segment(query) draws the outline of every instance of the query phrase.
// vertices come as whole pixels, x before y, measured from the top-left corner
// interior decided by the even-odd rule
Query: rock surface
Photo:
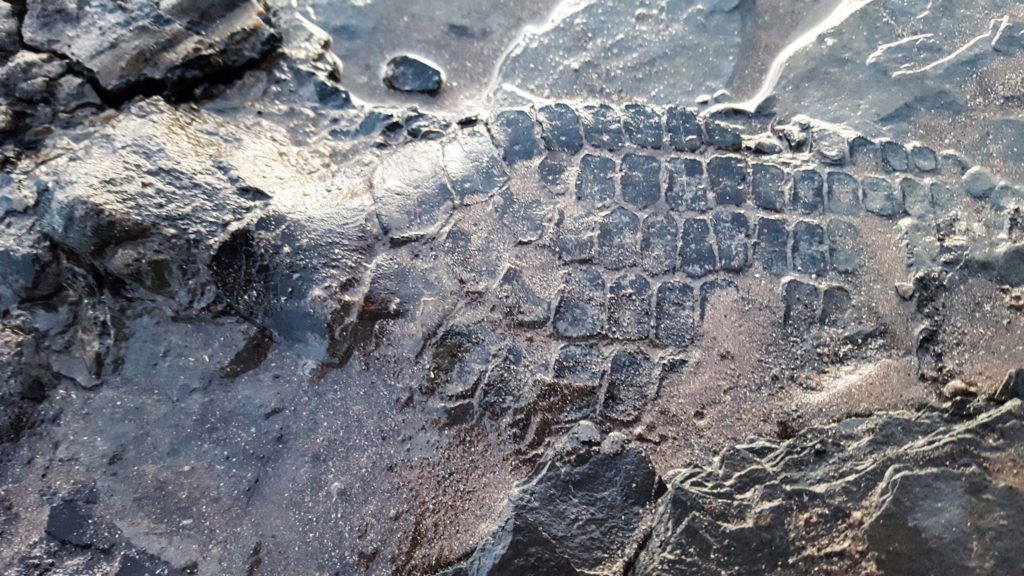
[[[864,1],[786,59],[776,94],[751,111],[727,105],[757,61],[799,30],[772,31],[771,18],[811,4],[691,0],[565,2],[549,21],[525,31],[483,80],[434,44],[387,49],[435,55],[460,77],[435,97],[393,94],[386,100],[429,103],[430,111],[353,101],[340,79],[363,73],[381,90],[379,56],[367,70],[343,70],[319,21],[350,44],[365,23],[338,15],[387,12],[390,0],[333,10],[329,2],[33,2],[0,3],[0,383],[0,571],[16,574],[430,574],[450,565],[449,574],[867,573],[1012,572],[1020,513],[1018,467],[1024,226],[1014,85],[1021,13],[999,0],[954,9],[954,2]],[[505,47],[490,18],[437,35]],[[429,19],[381,20],[399,31],[450,19],[455,1]],[[481,81],[494,93],[477,107],[450,107]],[[948,409],[894,414],[933,402],[939,390],[953,401]],[[836,69],[835,94],[814,75]],[[862,85],[854,69],[874,69],[876,83]]]
[[[182,0],[155,3],[134,3],[119,5],[101,1],[57,2],[29,0],[22,28],[25,44],[35,50],[60,55],[83,66],[106,92],[117,95],[135,90],[149,82],[166,86],[171,90],[183,90],[220,75],[231,73],[262,57],[276,43],[276,33],[262,21],[263,10],[255,0],[224,0],[213,2]]]
[[[403,92],[416,92],[428,94],[437,94],[441,89],[445,80],[443,74],[435,65],[430,64],[423,60],[412,56],[400,55],[391,59],[387,64],[384,76],[384,83],[392,89]]]
[[[1020,440],[1023,433],[1021,404],[1015,400],[1002,406],[955,403],[950,413],[886,414],[848,420],[833,427],[815,429],[784,443],[758,441],[723,452],[713,466],[681,470],[669,482],[669,490],[659,503],[652,533],[629,574],[819,573],[824,574],[966,574],[1013,573],[1020,570],[1021,560],[1014,544],[1023,537],[1018,521],[1024,509],[1024,494],[1010,472],[1021,464]]]

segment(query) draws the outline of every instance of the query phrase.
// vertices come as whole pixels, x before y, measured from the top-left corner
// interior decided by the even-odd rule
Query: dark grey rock
[[[711,229],[707,219],[689,218],[683,221],[680,244],[680,269],[689,276],[695,278],[704,276],[717,269],[717,261],[711,239]]]
[[[641,350],[621,350],[612,356],[608,374],[608,380],[601,411],[602,417],[618,422],[628,423],[638,420],[643,414],[647,406],[658,395],[658,379],[654,377],[654,362]]]
[[[546,229],[545,224],[548,209],[542,199],[525,191],[514,190],[510,187],[502,187],[493,205],[495,212],[504,226],[511,232],[518,242],[523,244],[535,242],[542,237]]]
[[[651,325],[651,302],[652,292],[650,283],[644,276],[637,274],[625,274],[615,279],[609,286],[608,319],[605,332],[612,338],[624,340],[643,340],[649,336]]]
[[[69,4],[32,0],[26,3],[27,10],[22,28],[22,34],[27,45],[37,50],[63,55],[86,68],[106,91],[122,94],[148,82],[162,83],[174,88],[191,86],[200,81],[217,81],[218,77],[262,59],[279,43],[278,35],[263,21],[261,6],[249,0],[228,0],[207,3],[188,0],[140,4],[127,11],[104,1],[90,0]]]
[[[868,176],[861,181],[864,207],[868,212],[885,217],[893,217],[903,212],[903,203],[898,190],[891,181],[883,178]]]
[[[482,330],[474,327],[455,325],[447,328],[438,339],[431,352],[430,371],[427,393],[438,394],[449,400],[464,400],[472,397],[491,361],[491,349]]]
[[[563,154],[557,153],[550,153],[538,164],[538,175],[542,183],[554,194],[563,194],[565,189],[566,182],[565,181],[569,166],[569,157]]]
[[[20,50],[20,42],[18,21],[14,13],[13,6],[7,2],[0,4],[0,54],[10,55]]]
[[[595,247],[596,225],[594,219],[588,216],[581,216],[577,215],[567,216],[563,215],[558,222],[553,241],[554,246],[562,261],[567,262],[586,262],[593,258],[595,253]]]
[[[46,523],[46,534],[61,542],[81,548],[93,548],[103,551],[110,551],[120,538],[120,531],[95,516],[92,504],[86,501],[72,500],[62,500],[50,508]]]
[[[557,380],[566,381],[582,385],[597,387],[605,369],[605,361],[600,348],[597,344],[588,343],[586,344],[569,344],[561,347],[553,364],[552,376]]]
[[[910,152],[910,157],[915,169],[921,172],[933,172],[937,170],[939,166],[938,157],[934,150],[924,145],[917,144],[911,147]]]
[[[1003,283],[1012,286],[1020,286],[1024,285],[1024,245],[1018,244],[1011,244],[1001,248],[997,251],[995,265],[996,278]]]
[[[1024,400],[1024,369],[1016,369],[1008,372],[1003,382],[992,396],[996,401],[1005,402],[1015,399]]]
[[[645,208],[659,201],[661,197],[661,164],[658,159],[650,156],[635,154],[627,154],[622,157],[620,183],[621,193],[623,201],[639,209]]]
[[[825,272],[828,261],[828,247],[825,240],[825,231],[819,224],[807,221],[798,221],[793,227],[792,261],[794,269],[800,272],[811,275],[820,275]]]
[[[737,272],[746,269],[750,264],[750,250],[749,246],[750,226],[747,216],[739,212],[715,212],[712,217],[713,228],[716,241],[719,265],[722,270]]]
[[[931,188],[920,181],[910,177],[906,177],[900,180],[900,190],[903,197],[906,210],[910,215],[919,217],[934,214],[934,209],[931,192]]]
[[[1015,400],[1003,407],[982,403],[962,404],[960,413],[946,409],[878,414],[865,418],[851,418],[831,426],[807,429],[788,441],[757,441],[723,450],[712,466],[688,467],[669,479],[668,493],[659,500],[649,539],[632,565],[631,575],[811,573],[913,575],[1016,573],[1020,567],[1018,543],[1023,535],[1018,519],[1024,512],[1024,493],[1012,483],[1003,482],[991,466],[1004,457],[1006,447],[1019,439],[1020,402]],[[825,558],[805,551],[854,535],[864,537],[863,544],[835,549]]]
[[[958,206],[959,202],[958,192],[956,187],[947,183],[939,181],[933,181],[929,186],[929,193],[934,207],[938,213],[943,214],[951,212]]]
[[[444,143],[443,148],[444,166],[451,189],[460,203],[471,203],[482,200],[496,193],[510,178],[503,163],[486,132],[478,126],[458,132],[457,137]]]
[[[583,148],[583,139],[579,117],[574,109],[565,104],[557,103],[539,108],[537,112],[541,127],[544,144],[546,149],[554,151],[560,151],[572,154],[578,153]]]
[[[828,245],[831,268],[839,273],[850,273],[857,272],[860,268],[863,251],[861,244],[859,231],[853,223],[839,219],[830,219],[827,224],[827,231]]]
[[[860,185],[856,178],[849,174],[843,172],[829,171],[826,178],[828,193],[828,207],[830,212],[840,215],[851,216],[859,214],[863,212],[860,194]]]
[[[704,121],[705,141],[708,145],[725,150],[738,150],[742,147],[743,139],[738,127],[723,121],[709,118]]]
[[[897,142],[887,140],[881,143],[881,157],[883,165],[888,171],[895,172],[905,172],[910,170],[910,162],[909,155],[906,148],[901,144]]]
[[[397,149],[382,161],[372,181],[372,190],[378,218],[384,233],[392,237],[402,239],[419,237],[436,231],[453,210],[454,198],[446,178],[441,147],[435,142],[426,141],[412,143]]]
[[[716,203],[720,206],[725,205],[740,206],[746,202],[747,177],[745,160],[741,156],[724,155],[711,157],[707,163],[707,172],[709,184]]]
[[[668,175],[665,194],[666,202],[671,209],[680,212],[696,211],[701,213],[711,208],[708,199],[708,182],[703,163],[699,159],[685,158],[669,158],[665,165]]]
[[[912,469],[896,466],[891,469],[882,483],[876,511],[864,526],[869,546],[878,556],[877,564],[884,574],[898,574],[912,576],[943,574],[979,575],[983,574],[1012,573],[1020,570],[1020,557],[1009,542],[1024,535],[1016,520],[1024,511],[1024,494],[1017,488],[997,482],[979,470],[960,471],[940,468]]]
[[[489,369],[478,394],[478,408],[480,412],[495,420],[499,419],[524,405],[529,395],[524,393],[524,389],[528,386],[533,376],[523,351],[515,345],[510,345],[500,354],[499,358]]]
[[[435,95],[440,92],[444,84],[444,74],[438,67],[420,58],[408,55],[399,55],[389,60],[385,69],[383,80],[388,87],[395,91],[421,93]]]
[[[645,218],[642,225],[640,253],[642,266],[648,273],[656,275],[671,273],[675,268],[678,257],[678,224],[672,216],[666,213],[653,213]]]
[[[805,214],[816,214],[824,211],[824,182],[820,172],[813,170],[799,170],[793,173],[793,190],[791,204],[795,211]]]
[[[834,325],[840,323],[846,316],[852,306],[852,296],[847,288],[840,286],[829,286],[822,293],[822,298],[820,318],[821,323],[827,325]]]
[[[618,449],[608,448],[582,448],[564,456],[556,456],[540,462],[531,475],[514,489],[497,531],[486,539],[467,562],[466,573],[471,576],[496,576],[526,574],[541,576],[574,576],[600,569],[606,562],[617,560],[619,552],[632,541],[643,517],[645,507],[654,499],[658,478],[648,457],[638,449],[629,447]]]
[[[758,219],[757,224],[756,242],[754,248],[754,254],[757,261],[766,272],[772,275],[780,276],[787,272],[788,268],[789,242],[789,233],[786,221],[779,218],[762,217]]]
[[[863,136],[856,136],[850,142],[850,156],[852,164],[863,167],[870,168],[881,166],[881,148],[876,142]]]
[[[783,212],[786,203],[784,186],[786,175],[782,168],[774,164],[754,163],[751,166],[751,192],[754,205],[760,208],[776,212]]]
[[[537,328],[547,324],[550,312],[550,303],[538,296],[528,283],[522,272],[516,267],[510,266],[503,275],[497,287],[497,296],[504,304],[504,316],[515,325]]]
[[[628,140],[634,145],[641,148],[660,149],[662,145],[663,133],[662,121],[660,113],[652,107],[644,104],[632,103],[623,106],[623,127]]]
[[[696,335],[697,326],[696,299],[693,288],[686,283],[675,281],[667,281],[658,287],[656,295],[655,322],[655,339],[664,346],[682,347],[687,346]]]
[[[584,106],[581,112],[581,120],[585,139],[588,144],[593,147],[613,152],[621,149],[625,142],[625,136],[620,115],[614,108],[606,104]]]
[[[580,159],[579,171],[576,183],[576,196],[579,200],[592,203],[597,206],[601,206],[610,202],[615,196],[615,161],[610,158],[586,154]]]
[[[809,325],[818,321],[820,304],[820,292],[817,286],[809,283],[794,279],[787,279],[783,285],[783,293],[784,313],[783,320],[784,324],[800,327]]]
[[[823,163],[833,165],[842,165],[846,163],[849,147],[849,143],[844,135],[837,131],[830,128],[822,127],[815,127],[812,131],[813,142],[818,154],[822,159]]]
[[[553,328],[558,335],[571,338],[595,336],[603,330],[606,322],[606,307],[605,280],[595,268],[583,267],[569,270],[566,274],[560,293],[560,297],[553,316]]]
[[[531,160],[542,154],[542,150],[536,131],[534,120],[526,110],[503,110],[496,113],[489,125],[489,129],[495,145],[502,153],[503,160],[509,165]]]
[[[992,48],[997,52],[1005,54],[1016,54],[1024,50],[1024,22],[1010,20],[1007,18],[1001,24],[992,40]]]
[[[963,186],[968,195],[976,199],[983,200],[988,198],[992,193],[996,186],[995,179],[991,172],[984,168],[980,167],[972,167],[962,177]]]
[[[619,207],[604,215],[600,221],[597,237],[597,259],[606,269],[615,270],[635,265],[639,258],[640,219],[636,214],[624,208]]]
[[[678,151],[695,152],[703,145],[703,135],[700,123],[694,111],[690,109],[681,107],[669,107],[666,112],[666,129],[671,147]]]

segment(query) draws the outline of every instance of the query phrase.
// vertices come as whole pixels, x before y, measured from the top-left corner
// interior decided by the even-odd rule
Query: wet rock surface
[[[389,88],[403,92],[416,92],[428,94],[436,94],[442,89],[444,79],[442,71],[435,66],[426,62],[419,58],[405,55],[401,55],[393,58],[388,62],[385,70],[384,81]]]
[[[830,19],[810,43],[780,54],[781,72],[770,98],[750,106],[729,105],[761,48],[788,36],[768,25],[786,10],[772,2],[568,2],[516,39],[485,74],[452,80],[422,108],[367,103],[351,98],[332,40],[350,44],[367,34],[351,16],[385,9],[381,5],[334,7],[318,2],[0,3],[0,479],[0,571],[16,574],[454,574],[1015,573],[1022,506],[1019,487],[1024,225],[1012,86],[1023,14],[998,1],[974,4],[958,20],[950,2],[870,2]],[[418,67],[395,86],[430,93],[445,81],[439,67]],[[859,69],[865,61],[874,81],[844,73],[832,91],[822,70]],[[494,46],[482,24],[445,33]],[[450,107],[484,84],[489,94],[478,106]],[[406,44],[386,52],[434,54]],[[960,38],[985,20],[988,34]],[[434,15],[449,20],[457,2]]]

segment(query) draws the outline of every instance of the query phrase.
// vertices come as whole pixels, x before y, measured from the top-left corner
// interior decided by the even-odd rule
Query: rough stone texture
[[[727,450],[709,467],[692,467],[677,472],[655,514],[654,527],[630,574],[639,575],[691,573],[713,575],[784,572],[832,574],[870,573],[912,575],[1017,573],[1021,565],[1016,543],[1024,536],[1018,519],[1024,511],[1024,493],[1008,471],[1020,465],[1021,453],[1014,447],[1024,433],[1021,405],[1016,399],[1002,406],[955,404],[949,414],[933,411],[917,414],[898,413],[851,419],[830,427],[814,429],[784,443],[761,440]]]
[[[61,54],[85,67],[107,92],[122,93],[146,83],[189,86],[219,74],[228,74],[250,62],[259,60],[277,41],[275,33],[262,20],[263,10],[254,0],[225,0],[214,2],[179,0],[156,3],[133,3],[122,6],[103,1],[57,2],[31,0],[27,2],[27,12],[22,30],[25,42],[34,49]]]
[[[639,100],[650,104],[677,105],[681,102],[693,102],[698,95],[713,93],[726,84],[741,49],[742,15],[733,2],[702,2],[694,0],[674,0],[658,8],[640,0],[600,0],[583,4],[556,14],[556,20],[539,31],[529,34],[514,47],[499,71],[500,81],[548,98],[576,99],[581,93],[604,100],[616,99]]]
[[[539,463],[529,478],[513,491],[498,530],[486,539],[467,562],[464,573],[475,576],[512,574],[567,575],[590,573],[610,573],[625,566],[619,551],[634,543],[645,508],[654,499],[659,480],[648,457],[638,448],[620,446],[610,437],[599,447],[577,438],[582,434],[570,434],[565,451]]]
[[[442,89],[444,82],[444,76],[441,70],[435,66],[419,58],[406,55],[402,55],[392,58],[387,64],[383,79],[386,85],[391,89],[403,92],[415,92],[436,95]]]

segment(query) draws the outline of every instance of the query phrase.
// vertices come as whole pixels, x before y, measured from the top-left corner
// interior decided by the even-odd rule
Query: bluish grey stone
[[[763,217],[758,219],[757,226],[756,241],[754,251],[756,259],[767,273],[778,276],[785,274],[788,269],[789,233],[786,222],[780,218],[773,218]]]
[[[444,76],[441,70],[435,66],[421,59],[407,55],[401,55],[393,58],[388,62],[384,76],[384,82],[390,88],[397,91],[422,93],[435,95],[443,88]]]
[[[864,207],[867,211],[880,216],[891,217],[898,215],[903,211],[902,199],[892,182],[886,179],[877,177],[866,177],[861,181]]]
[[[978,199],[987,199],[995,188],[996,184],[994,177],[991,172],[984,168],[976,166],[968,170],[963,176],[962,181],[965,192],[972,197]]]
[[[593,218],[587,215],[562,215],[557,223],[553,241],[554,247],[563,262],[586,262],[592,260],[595,254],[595,246],[596,226]]]
[[[669,136],[670,145],[677,151],[696,152],[703,144],[703,135],[700,123],[694,111],[683,107],[669,107],[666,112],[666,130]]]
[[[828,195],[828,208],[831,213],[847,216],[857,215],[863,212],[860,191],[860,184],[854,176],[843,172],[831,171],[826,176]]]
[[[705,142],[711,146],[725,150],[738,150],[742,148],[742,136],[737,127],[726,122],[713,119],[706,119],[704,123],[705,133]]]
[[[712,217],[713,227],[718,250],[719,268],[726,271],[742,271],[750,265],[749,243],[750,227],[747,216],[740,212],[715,212]]]
[[[717,269],[717,263],[711,239],[711,230],[707,220],[699,218],[690,218],[683,221],[680,246],[680,268],[683,272],[692,277],[701,277]]]
[[[497,113],[489,124],[489,129],[495,145],[502,153],[503,160],[509,165],[530,160],[542,154],[542,149],[537,135],[535,122],[529,113],[523,110],[502,110]]]
[[[696,308],[696,300],[693,287],[683,282],[669,281],[659,285],[656,296],[655,319],[655,339],[664,346],[683,347],[691,343],[696,334],[697,327]]]
[[[797,212],[805,214],[816,214],[824,211],[824,182],[820,173],[814,170],[799,170],[793,173],[793,192],[791,200],[791,205]]]
[[[583,132],[586,142],[593,147],[613,152],[621,149],[625,142],[625,136],[620,115],[615,109],[606,104],[583,106],[581,117]]]
[[[845,318],[852,306],[852,296],[847,288],[840,286],[829,286],[822,293],[822,297],[821,310],[819,320],[823,325],[834,325],[838,324]]]
[[[825,231],[819,224],[806,221],[799,221],[793,226],[792,260],[794,269],[807,275],[820,275],[824,273],[828,260],[828,248],[825,242]]]
[[[652,292],[650,282],[640,274],[624,274],[613,281],[609,287],[608,312],[608,318],[606,326],[606,332],[609,337],[621,340],[643,340],[649,336],[651,327],[651,300]]]
[[[584,146],[579,116],[570,106],[560,103],[540,107],[537,112],[545,148],[552,151],[559,151],[574,154],[578,153]]]
[[[645,104],[633,103],[623,106],[623,125],[626,136],[633,145],[643,148],[658,149],[662,148],[663,131],[661,115],[657,110]]]
[[[614,421],[626,423],[638,420],[650,402],[654,400],[658,391],[658,380],[654,376],[654,365],[650,357],[640,350],[621,350],[612,357],[609,369],[607,386],[601,412],[602,416]]]
[[[618,207],[602,217],[599,226],[597,238],[597,259],[606,269],[615,270],[635,265],[639,257],[639,244],[640,220],[637,215],[622,207]]]
[[[657,158],[649,156],[636,154],[625,154],[622,159],[620,167],[621,174],[620,181],[622,200],[626,203],[640,209],[645,208],[657,202],[661,196],[661,163]]]
[[[566,273],[559,300],[555,309],[552,322],[555,333],[562,337],[573,338],[596,336],[604,329],[606,318],[606,300],[604,279],[598,271],[590,266],[571,269]]]
[[[751,185],[752,199],[755,206],[769,211],[780,212],[784,210],[786,201],[784,187],[786,176],[782,168],[774,164],[754,163],[751,167]]]
[[[506,319],[514,325],[532,328],[539,328],[547,324],[550,312],[550,303],[539,296],[530,286],[520,269],[514,266],[510,266],[506,270],[499,282],[496,292],[504,307],[503,312]]]
[[[859,232],[854,224],[837,218],[829,221],[827,225],[827,234],[831,267],[835,271],[842,273],[852,273],[859,270],[861,263],[863,250],[861,245]]]
[[[888,170],[894,172],[904,172],[909,171],[910,167],[909,162],[909,156],[906,148],[902,144],[892,141],[883,141],[881,144],[881,155],[883,166]]]
[[[784,308],[783,323],[788,326],[803,327],[817,322],[819,317],[820,297],[819,289],[815,285],[795,279],[787,279],[783,285],[783,298]]]
[[[903,197],[906,210],[910,215],[919,217],[933,215],[934,209],[930,187],[924,183],[911,177],[906,177],[900,180],[900,189]]]
[[[592,203],[597,206],[602,206],[612,201],[615,196],[615,161],[610,158],[586,154],[582,157],[580,161],[576,185],[576,196],[578,200]]]
[[[727,205],[740,206],[746,202],[747,177],[745,161],[741,156],[721,155],[710,158],[707,163],[708,181],[716,203],[720,206]]]
[[[704,212],[711,208],[708,199],[708,181],[703,163],[699,159],[687,158],[670,158],[665,163],[668,174],[667,185],[665,193],[666,202],[671,210],[681,212]]]
[[[917,144],[912,146],[910,150],[910,157],[913,164],[917,171],[924,172],[933,172],[937,170],[939,165],[937,156],[934,150],[924,145]]]
[[[676,220],[668,213],[655,212],[646,217],[642,225],[641,246],[640,250],[642,265],[647,272],[655,275],[669,273],[675,270],[678,251],[678,226]]]

